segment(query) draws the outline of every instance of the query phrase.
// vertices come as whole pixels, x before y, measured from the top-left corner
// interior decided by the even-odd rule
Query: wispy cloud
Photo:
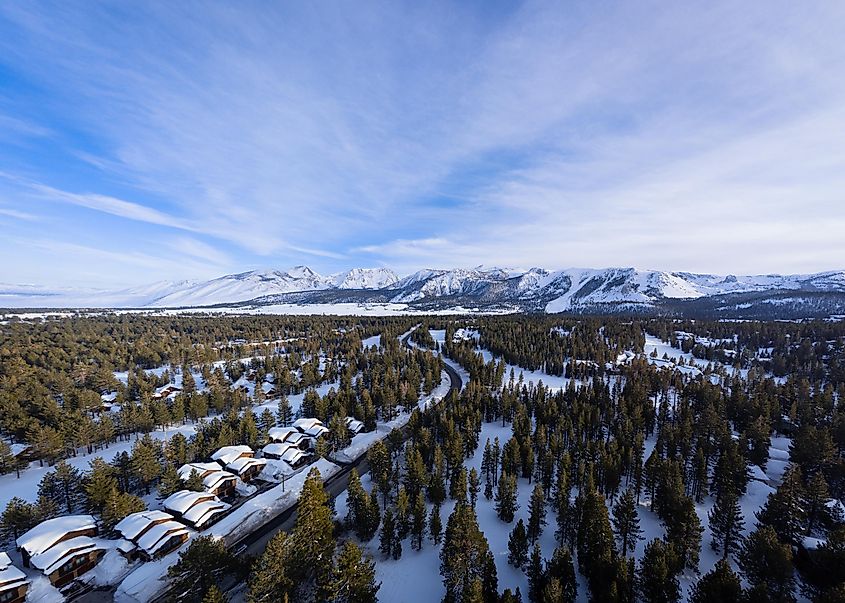
[[[374,261],[404,269],[442,265],[632,265],[710,271],[790,271],[836,267],[845,255],[838,229],[845,218],[842,169],[845,150],[845,49],[839,40],[845,27],[845,6],[834,2],[802,6],[779,1],[756,5],[718,1],[696,6],[658,2],[568,4],[533,2],[496,8],[465,3],[382,3],[350,7],[298,3],[265,7],[153,3],[120,6],[70,2],[47,10],[38,5],[0,5],[0,50],[18,74],[49,93],[35,99],[62,143],[28,157],[0,146],[4,169],[29,183],[14,211],[25,211],[32,192],[77,211],[94,211],[133,222],[172,238],[169,250],[221,267],[309,261],[326,270]],[[13,89],[2,113],[23,120],[27,96]]]

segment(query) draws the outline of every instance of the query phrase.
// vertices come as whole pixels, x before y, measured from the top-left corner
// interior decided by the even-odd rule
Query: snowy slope
[[[33,286],[0,285],[0,307],[197,307],[248,302],[257,306],[279,304],[409,304],[418,310],[433,311],[459,307],[498,310],[506,309],[554,312],[573,311],[610,311],[617,309],[648,308],[675,300],[692,300],[760,293],[784,296],[784,292],[801,292],[802,296],[834,291],[845,299],[845,271],[797,275],[779,275],[725,276],[624,268],[547,270],[543,268],[517,269],[479,267],[468,269],[425,269],[399,279],[393,271],[385,268],[356,268],[327,276],[320,275],[305,265],[285,270],[259,270],[224,276],[207,281],[160,282],[141,287],[114,291],[75,289],[55,290]],[[765,304],[801,304],[801,296],[791,300],[756,300]]]

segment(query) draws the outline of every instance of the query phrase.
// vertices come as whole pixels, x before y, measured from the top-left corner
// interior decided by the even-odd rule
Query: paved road
[[[280,531],[289,531],[293,528],[296,519],[297,503],[288,509],[273,520],[234,544],[231,548],[237,555],[244,555],[257,556],[263,552],[271,538]],[[365,475],[369,470],[365,452],[352,462],[343,466],[339,472],[326,481],[325,486],[331,500],[347,489],[350,472],[355,467],[360,475]],[[110,589],[91,591],[70,600],[80,603],[114,603],[114,586]],[[462,388],[462,380],[458,373],[451,367],[444,363],[443,367],[450,380],[450,390],[459,392]],[[403,441],[409,437],[408,427],[402,427]],[[405,346],[410,347],[407,335],[401,340]],[[166,592],[160,600],[166,599]]]

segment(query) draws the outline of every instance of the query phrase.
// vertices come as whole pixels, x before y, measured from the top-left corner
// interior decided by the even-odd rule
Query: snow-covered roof
[[[189,534],[188,529],[182,524],[171,520],[154,526],[143,535],[138,541],[138,546],[151,556],[154,556],[163,545],[166,544],[171,536],[176,535]]]
[[[206,463],[189,463],[181,466],[177,472],[181,480],[186,480],[190,478],[191,475],[195,470],[201,477],[213,472],[220,471],[220,467],[219,463],[210,462]]]
[[[102,402],[113,402],[116,400],[118,393],[113,391],[107,393],[101,394],[101,398]]]
[[[274,444],[269,444],[263,448],[264,455],[271,455],[280,458],[292,465],[296,463],[304,457],[305,457],[305,453],[295,446],[289,443],[278,443]]]
[[[91,538],[87,536],[79,536],[56,544],[49,549],[41,553],[31,557],[30,563],[45,574],[49,575],[64,564],[70,559],[84,553],[89,553],[96,550],[103,550],[104,547],[98,544]]]
[[[124,536],[127,540],[133,540],[153,523],[172,520],[173,516],[165,512],[158,510],[153,510],[134,513],[127,516],[116,525],[115,529]]]
[[[355,419],[352,417],[346,417],[346,425],[348,429],[354,432],[359,432],[363,429],[364,425],[362,421]]]
[[[278,442],[289,442],[294,444],[298,444],[303,439],[307,437],[307,436],[294,427],[275,427],[268,430],[268,437],[272,440]]]
[[[248,445],[235,445],[233,446],[224,446],[211,455],[211,458],[216,461],[220,461],[227,465],[243,455],[253,456],[254,452]]]
[[[18,568],[11,564],[11,560],[6,552],[0,552],[0,589],[5,590],[12,590],[17,588],[28,582],[25,574]]]
[[[233,481],[237,480],[237,476],[227,471],[221,470],[217,470],[206,475],[203,479],[203,486],[209,491],[216,489],[221,483],[228,481]]]
[[[31,445],[27,444],[18,443],[14,443],[9,446],[11,452],[13,456],[18,456],[23,453],[31,449]]]
[[[213,500],[207,500],[199,503],[191,507],[187,512],[183,514],[183,518],[194,525],[200,527],[207,523],[213,516],[226,510],[231,506],[214,497]]]
[[[16,540],[17,548],[25,550],[31,557],[40,554],[54,546],[60,539],[73,532],[96,529],[96,523],[94,517],[90,515],[71,515],[45,520],[22,535]]]
[[[275,390],[275,386],[271,383],[266,382],[262,384],[262,390],[263,390],[265,394],[270,393],[270,392]]]
[[[266,461],[262,459],[258,459],[250,457],[241,457],[226,465],[226,468],[237,473],[239,475],[251,467],[258,466],[262,467],[266,465]]]
[[[183,514],[195,505],[204,501],[211,501],[217,499],[214,495],[204,492],[195,492],[187,490],[181,490],[172,494],[163,502],[163,506],[167,509],[180,514]]]
[[[293,426],[298,429],[303,430],[307,430],[313,428],[317,426],[323,426],[323,422],[318,419],[314,418],[301,418],[294,421]]]

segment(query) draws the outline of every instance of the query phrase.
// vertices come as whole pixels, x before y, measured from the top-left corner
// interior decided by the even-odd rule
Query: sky
[[[804,273],[845,267],[845,2],[690,2],[501,2],[494,0],[455,2],[106,2],[65,0],[0,3],[0,258],[0,282],[60,286],[119,286],[305,264],[325,274],[356,266],[389,266],[401,274],[425,267],[632,267],[725,274]]]

